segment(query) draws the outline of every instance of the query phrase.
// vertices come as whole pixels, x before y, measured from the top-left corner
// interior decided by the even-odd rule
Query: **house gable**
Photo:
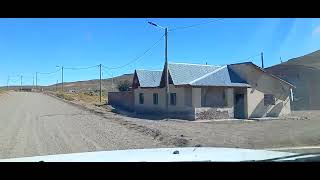
[[[246,80],[247,83],[251,85],[253,91],[257,90],[264,93],[265,94],[273,94],[278,98],[282,99],[283,100],[287,98],[290,93],[290,88],[294,87],[289,83],[279,78],[273,76],[267,73],[263,70],[252,63],[250,62],[248,63],[242,63],[229,65],[230,68],[239,75],[242,79]]]
[[[132,83],[132,88],[135,89],[139,87],[140,85],[139,80],[137,75],[136,70],[135,70]]]
[[[162,71],[158,71],[144,70],[135,70],[133,82],[134,88],[140,87],[143,88],[152,88],[159,87],[160,83],[160,82]]]

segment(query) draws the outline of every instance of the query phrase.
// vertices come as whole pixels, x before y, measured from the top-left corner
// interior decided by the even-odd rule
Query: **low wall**
[[[165,109],[161,108],[149,108],[136,106],[135,108],[135,112],[140,115],[151,115],[159,117],[166,118],[167,114]],[[194,108],[185,108],[184,110],[174,111],[170,111],[170,107],[168,114],[169,118],[173,118],[189,120],[194,120]]]
[[[207,107],[204,107],[200,108],[196,108],[195,111],[195,119],[227,119],[234,118],[233,109],[234,108],[215,108]]]
[[[121,108],[130,111],[134,111],[134,96],[133,91],[127,91],[123,92],[108,92],[108,104],[113,106],[117,108]]]

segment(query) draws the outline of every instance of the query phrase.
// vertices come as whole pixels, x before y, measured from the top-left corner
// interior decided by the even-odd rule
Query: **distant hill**
[[[297,87],[293,90],[294,94],[294,100],[291,104],[293,110],[320,110],[320,54],[320,50],[314,52],[295,58],[289,60],[280,64],[275,65],[267,68],[265,70],[270,73],[275,75],[291,83]]]
[[[64,85],[64,90],[68,91],[71,90],[86,91],[95,90],[99,90],[99,86],[100,80],[98,79],[95,79],[91,80],[83,81],[69,82],[65,82]],[[102,89],[105,91],[112,91],[112,81],[113,81],[113,90],[115,91],[119,91],[117,90],[117,86],[121,80],[122,81],[128,80],[131,84],[133,79],[133,74],[123,74],[123,75],[112,78],[114,79],[110,78],[106,79],[102,79]],[[54,90],[56,87],[61,88],[61,83],[57,83],[59,84],[54,84],[50,86],[47,87],[47,89],[49,89]]]
[[[82,81],[70,82],[65,82],[64,85],[64,90],[67,91],[71,90],[86,91],[90,91],[99,90],[99,86],[100,80],[98,79],[95,79],[91,80]],[[131,84],[133,79],[133,74],[123,74],[123,75],[112,78],[104,79],[102,81],[102,87],[103,91],[107,92],[112,91],[112,80],[113,82],[113,91],[118,91],[117,86],[121,80],[122,81],[128,80]],[[48,86],[39,86],[37,87],[46,90],[54,90],[57,88],[61,89],[61,83],[57,83],[59,84],[55,84]],[[20,86],[8,86],[13,90],[19,90]],[[32,86],[22,86],[24,88],[32,88]],[[1,89],[5,89],[6,87],[5,86],[1,87],[0,88]]]
[[[320,50],[318,50],[316,51],[311,53],[295,58],[294,58],[275,66],[284,65],[303,66],[314,68],[320,69]]]

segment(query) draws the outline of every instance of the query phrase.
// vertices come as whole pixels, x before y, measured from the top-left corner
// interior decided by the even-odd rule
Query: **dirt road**
[[[312,146],[312,152],[320,152],[318,148],[313,148],[320,145],[320,123],[319,119],[320,115],[320,111],[297,112],[292,114],[300,116],[308,116],[309,120],[279,120],[260,122],[253,121],[249,122],[242,121],[234,122],[211,122],[205,123],[182,121],[170,121],[141,119],[122,115],[111,112],[105,108],[92,106],[86,108],[94,111],[84,110],[82,103],[81,106],[75,106],[44,94],[25,92],[10,92],[0,95],[0,158],[23,157],[30,156],[93,151],[138,148],[147,148],[184,146],[231,147],[261,149],[288,147],[292,152],[291,147]],[[304,148],[297,151],[301,152],[310,152]]]
[[[9,92],[0,96],[0,158],[24,157],[31,156],[67,153],[106,150],[126,149],[133,148],[141,148],[164,147],[159,142],[155,140],[150,136],[146,136],[134,130],[128,129],[120,124],[101,117],[43,94],[27,92]]]

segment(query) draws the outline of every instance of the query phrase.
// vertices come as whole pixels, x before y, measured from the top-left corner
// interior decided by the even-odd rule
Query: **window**
[[[270,94],[265,94],[264,97],[264,104],[265,106],[270,105],[275,105],[275,99],[274,95]]]
[[[153,93],[153,104],[157,105],[158,103],[158,93]]]
[[[170,93],[170,104],[172,105],[176,105],[176,93]]]
[[[139,93],[139,102],[140,104],[144,104],[144,97],[143,93]]]

